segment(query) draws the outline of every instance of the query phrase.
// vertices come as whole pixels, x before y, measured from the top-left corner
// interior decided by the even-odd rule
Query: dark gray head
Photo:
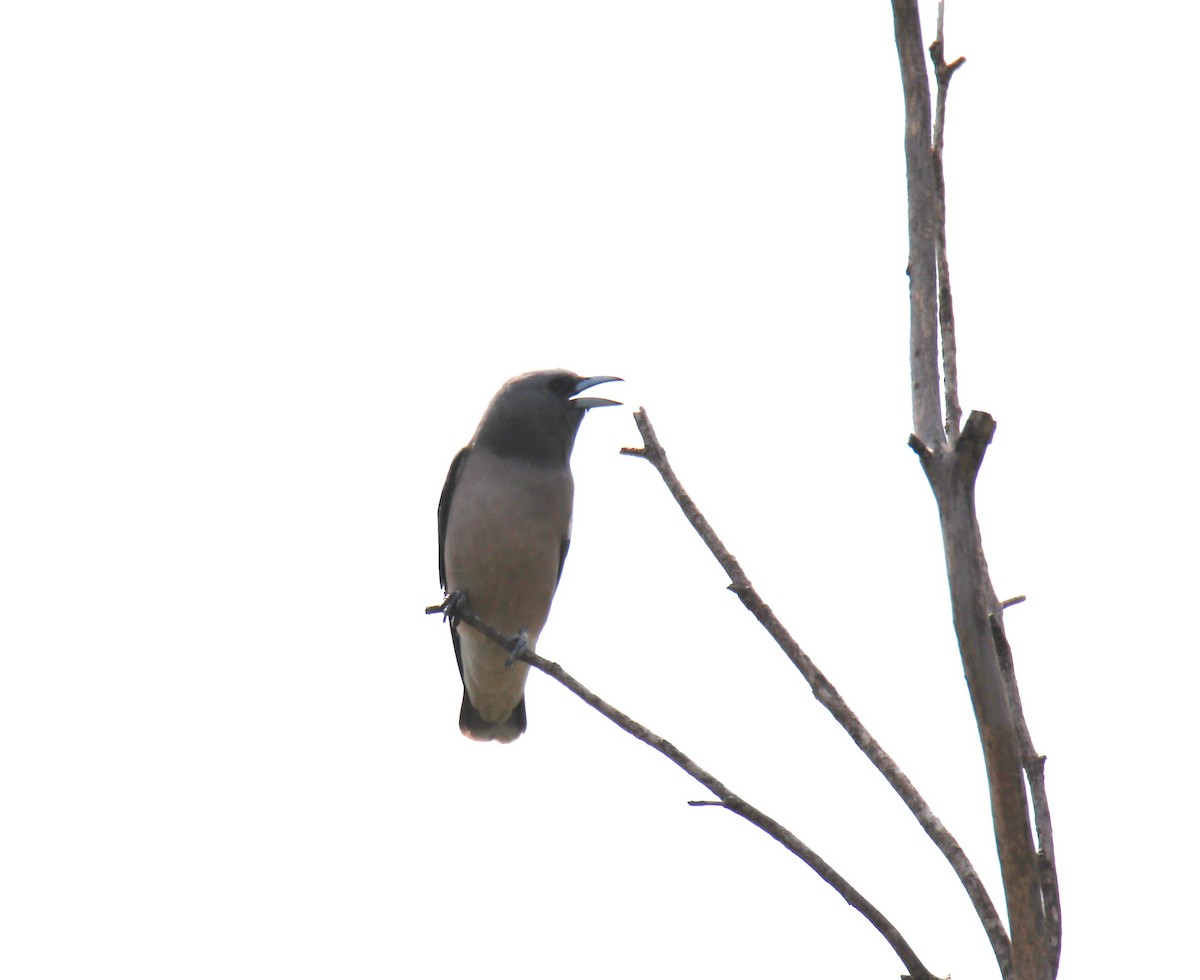
[[[524,374],[510,380],[494,396],[480,423],[473,440],[473,445],[485,448],[499,455],[516,457],[539,463],[567,463],[580,424],[587,409],[621,404],[608,399],[576,396],[595,385],[623,379],[610,376],[581,377],[566,370],[545,370]]]

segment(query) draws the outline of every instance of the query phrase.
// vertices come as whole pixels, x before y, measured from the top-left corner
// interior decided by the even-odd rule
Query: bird
[[[618,401],[582,394],[597,385],[623,379],[606,375],[585,377],[558,369],[528,372],[507,381],[493,397],[468,445],[457,453],[450,467],[438,506],[440,582],[451,603],[460,595],[477,616],[506,635],[519,635],[532,651],[546,622],[570,544],[574,487],[570,459],[578,429],[588,409],[621,405]],[[529,666],[450,614],[450,630],[463,689],[459,723],[462,734],[474,740],[510,743],[525,731],[527,722],[524,691]]]

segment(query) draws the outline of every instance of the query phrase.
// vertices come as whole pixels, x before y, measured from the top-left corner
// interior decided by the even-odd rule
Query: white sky
[[[953,640],[933,498],[909,449],[902,102],[887,3],[49,3],[7,6],[0,41],[0,631],[0,974],[13,978],[636,977],[897,977],[902,966],[866,924],[781,847],[727,812],[685,806],[704,790],[540,675],[529,682],[529,733],[512,747],[473,745],[458,734],[459,682],[446,630],[421,611],[437,598],[435,505],[447,467],[496,387],[515,372],[555,366],[628,378],[604,394],[647,407],[682,479],[764,595],[959,837],[1001,903],[978,743]],[[1170,2],[1136,17],[1123,5],[951,2],[947,52],[969,56],[952,89],[946,163],[964,407],[990,410],[1000,425],[980,481],[980,514],[997,591],[1030,597],[1007,617],[1035,742],[1047,754],[1067,923],[1061,977],[1181,975],[1195,948],[1194,893],[1195,481],[1197,134],[1194,6]],[[986,939],[948,866],[736,599],[647,464],[616,453],[639,439],[627,409],[591,413],[577,442],[575,541],[541,652],[663,735],[813,846],[893,919],[932,970],[957,978],[996,976]]]

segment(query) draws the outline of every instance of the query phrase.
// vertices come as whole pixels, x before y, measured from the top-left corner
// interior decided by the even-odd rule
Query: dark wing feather
[[[448,586],[445,566],[445,543],[448,520],[453,494],[464,463],[469,453],[469,447],[464,447],[455,457],[450,467],[438,505],[439,580],[444,592]],[[460,640],[455,624],[452,621],[449,625],[460,676],[463,675]]]
[[[465,447],[456,455],[451,465],[439,500],[438,515],[439,581],[444,591],[447,586],[447,579],[445,565],[445,542],[449,513],[453,495],[462,467],[470,451],[470,447]]]
[[[463,672],[461,648],[461,642],[455,622],[451,621],[449,625],[457,664],[460,674],[460,679],[464,681],[464,699],[467,698],[465,686],[465,676]]]
[[[565,536],[562,540],[560,550],[560,557],[557,582],[561,582],[561,577],[570,544],[570,538]]]

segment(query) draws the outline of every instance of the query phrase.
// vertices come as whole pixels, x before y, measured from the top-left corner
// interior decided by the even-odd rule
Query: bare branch
[[[1060,898],[1050,810],[1044,775],[1046,757],[1036,753],[1024,715],[1011,649],[1002,622],[998,616],[992,614],[990,622],[997,648],[998,657],[1015,723],[1024,769],[1030,790],[1035,827],[1039,844],[1038,862],[1048,937],[1048,949],[1052,975],[1057,974],[1061,951],[1062,927]],[[1008,600],[1004,605],[1010,604],[1015,600]]]
[[[921,53],[921,29],[916,0],[892,0],[895,32],[905,96],[905,151],[907,168],[911,269],[922,270],[910,283],[910,321],[925,323],[936,303],[946,374],[946,432],[932,433],[934,417],[928,394],[921,389],[929,377],[927,335],[910,325],[914,426],[913,444],[938,503],[955,630],[984,754],[994,825],[1012,937],[1010,962],[999,960],[1004,975],[1029,980],[1048,980],[1053,976],[1046,923],[1044,876],[1035,848],[1029,820],[1022,752],[1008,686],[1003,674],[988,617],[1002,612],[988,573],[975,506],[975,479],[996,425],[988,414],[973,412],[960,434],[956,350],[945,236],[945,193],[942,163],[945,105],[949,81],[962,59],[947,66],[943,56],[943,10],[939,8],[937,39],[931,47],[938,87],[936,130],[931,137],[928,77]],[[935,279],[925,277],[932,264]]]
[[[675,746],[597,696],[555,663],[548,661],[527,648],[522,637],[505,635],[474,614],[459,593],[449,597],[440,605],[425,607],[426,614],[442,614],[465,623],[501,647],[554,679],[619,727],[663,755],[711,792],[717,799],[713,801],[688,801],[691,806],[720,806],[740,816],[766,833],[803,861],[876,928],[894,950],[909,972],[907,980],[938,980],[923,964],[895,926],[823,859],[778,822],[739,797]]]
[[[909,206],[910,362],[913,404],[913,430],[924,444],[932,448],[945,442],[939,397],[937,302],[937,279],[935,253],[935,216],[933,158],[931,152],[931,117],[928,82],[916,0],[893,0],[892,6],[905,102],[905,152]]]
[[[944,0],[939,0],[935,41],[930,46],[930,54],[935,66],[935,75],[937,82],[937,94],[932,145],[935,153],[940,157],[943,148],[946,99],[951,76],[966,61],[965,57],[960,57],[948,65],[944,59],[944,17],[945,9]]]
[[[642,407],[633,416],[645,443],[645,447],[621,449],[623,454],[644,458],[654,466],[683,512],[732,581],[729,587],[764,627],[808,682],[816,698],[835,718],[902,799],[957,874],[983,925],[1003,970],[1009,962],[1010,944],[1004,926],[973,865],[951,833],[946,829],[902,770],[867,730],[826,677],[805,653],[753,587],[740,564],[730,553],[684,488],[672,468],[645,411]]]
[[[945,402],[945,430],[951,446],[957,440],[962,412],[958,392],[957,352],[952,298],[946,244],[945,217],[945,193],[943,163],[944,125],[949,84],[954,71],[966,61],[961,56],[948,66],[944,59],[944,40],[943,36],[944,2],[939,0],[936,38],[929,48],[934,63],[937,89],[932,148],[932,159],[936,191],[934,198],[936,213],[934,238],[938,288],[938,314],[943,365]]]
[[[972,412],[954,448],[919,457],[937,502],[947,564],[954,627],[983,750],[1012,938],[1012,976],[1034,980],[1045,980],[1049,975],[1041,879],[1029,818],[1021,753],[1009,692],[1003,676],[988,616],[1000,609],[987,570],[975,507],[974,488],[983,457],[997,426],[987,413]]]

